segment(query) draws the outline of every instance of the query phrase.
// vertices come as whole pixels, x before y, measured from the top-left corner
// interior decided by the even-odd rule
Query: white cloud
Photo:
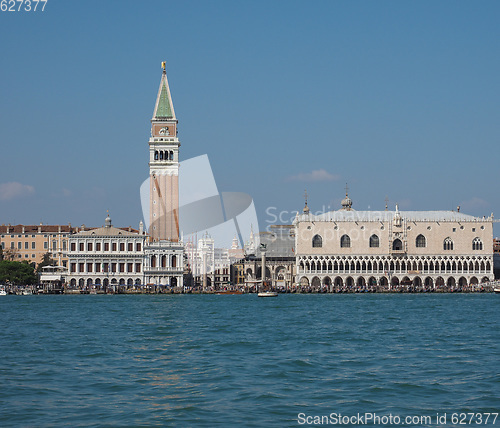
[[[287,177],[287,181],[300,181],[306,182],[329,181],[335,181],[340,179],[340,176],[332,174],[323,169],[315,170],[309,173],[300,173],[296,175]]]
[[[27,185],[17,182],[10,182],[8,183],[0,183],[0,200],[9,200],[34,194],[36,189],[33,186]]]

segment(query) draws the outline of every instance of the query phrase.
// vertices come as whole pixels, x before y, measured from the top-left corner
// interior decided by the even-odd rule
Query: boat
[[[4,296],[8,294],[7,293],[5,289],[0,289],[0,296]]]
[[[263,291],[265,292],[260,292],[258,293],[258,297],[277,297],[278,295],[278,293],[273,291]]]
[[[495,293],[500,294],[500,287],[495,287],[493,290]]]
[[[216,292],[216,294],[221,295],[238,295],[243,294],[243,291],[239,290],[223,290],[225,291],[220,291]]]

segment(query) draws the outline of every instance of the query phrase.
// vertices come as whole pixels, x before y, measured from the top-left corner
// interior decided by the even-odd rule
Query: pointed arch
[[[483,244],[482,240],[478,237],[475,237],[472,243],[472,248],[475,252],[477,250],[479,251],[483,250]]]
[[[369,247],[372,248],[377,248],[380,246],[380,242],[379,238],[376,234],[372,234],[369,240]]]
[[[392,249],[395,251],[401,251],[403,249],[403,245],[401,240],[398,238],[393,241]]]
[[[416,247],[419,248],[425,248],[426,246],[426,239],[424,235],[420,234],[419,234],[416,239]]]
[[[351,240],[349,236],[350,235],[345,234],[341,237],[340,244],[341,248],[350,248],[351,246]]]
[[[449,251],[453,250],[453,240],[449,237],[447,237],[443,242],[443,248],[445,251]]]
[[[317,234],[313,237],[312,242],[312,247],[315,248],[321,248],[322,246],[322,237],[318,234]]]

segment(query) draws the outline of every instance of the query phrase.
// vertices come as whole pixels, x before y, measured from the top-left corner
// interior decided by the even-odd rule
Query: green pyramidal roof
[[[157,109],[155,117],[158,118],[173,118],[172,110],[170,105],[168,93],[167,88],[165,82],[163,82]]]

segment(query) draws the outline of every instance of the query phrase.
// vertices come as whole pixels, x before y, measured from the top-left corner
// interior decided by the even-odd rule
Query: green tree
[[[46,266],[55,266],[56,264],[56,262],[51,258],[51,254],[48,252],[44,254],[42,260],[38,265],[36,271],[37,274],[42,273],[42,268]]]
[[[28,285],[37,283],[37,276],[35,273],[33,268],[27,261],[19,262],[7,260],[0,260],[0,283],[7,283],[18,285]]]

